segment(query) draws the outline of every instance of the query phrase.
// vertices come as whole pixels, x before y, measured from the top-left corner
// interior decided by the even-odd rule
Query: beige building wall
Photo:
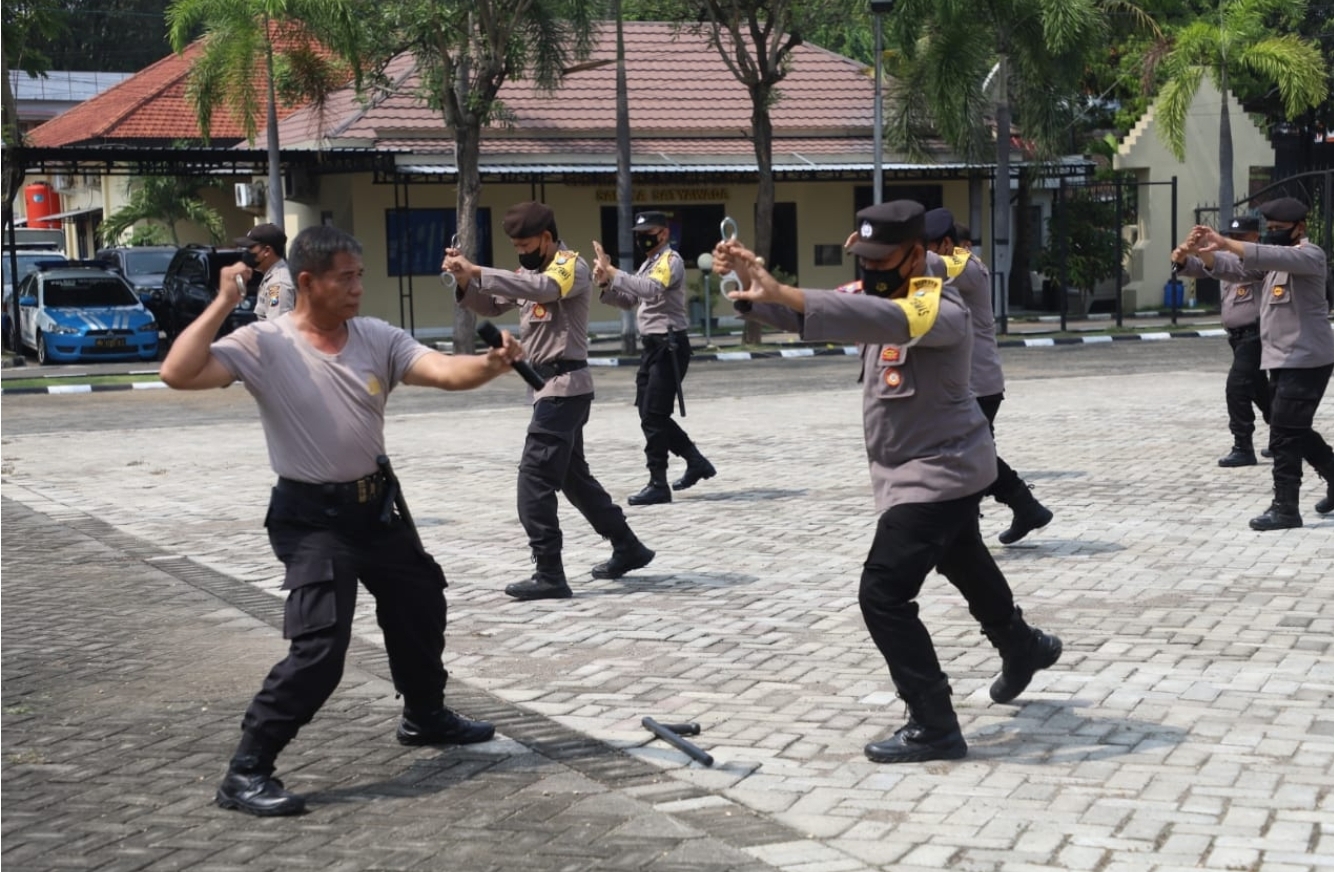
[[[1219,123],[1223,98],[1214,83],[1205,75],[1188,112],[1185,131],[1186,157],[1179,162],[1161,139],[1155,118],[1157,105],[1151,107],[1122,142],[1113,163],[1116,169],[1134,171],[1138,181],[1167,182],[1175,175],[1178,180],[1176,223],[1178,236],[1182,238],[1193,224],[1195,207],[1218,204],[1220,167],[1218,157]],[[1127,308],[1162,305],[1165,285],[1170,277],[1170,251],[1180,239],[1172,239],[1171,187],[1160,185],[1139,189],[1139,222],[1125,231],[1135,242],[1127,268],[1131,279],[1127,286]],[[1228,100],[1234,158],[1233,189],[1238,200],[1250,190],[1251,167],[1273,168],[1275,162],[1273,146],[1229,93]]]

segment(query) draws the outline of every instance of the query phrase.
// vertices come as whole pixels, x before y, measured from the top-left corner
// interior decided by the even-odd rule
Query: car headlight
[[[155,333],[159,332],[159,327],[155,320],[151,320],[137,328],[137,332]]]
[[[46,329],[46,332],[54,334],[69,335],[76,335],[81,332],[80,328],[52,322]]]

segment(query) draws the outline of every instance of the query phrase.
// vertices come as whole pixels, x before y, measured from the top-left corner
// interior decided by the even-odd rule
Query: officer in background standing
[[[661,212],[651,211],[637,214],[633,230],[636,246],[645,259],[633,277],[611,265],[610,260],[599,242],[593,241],[596,256],[592,278],[602,289],[600,301],[627,310],[639,307],[637,326],[644,348],[636,378],[636,401],[644,436],[649,482],[641,491],[628,499],[629,505],[648,505],[672,502],[672,490],[684,490],[716,474],[716,470],[671,415],[679,397],[683,417],[684,405],[682,386],[692,353],[688,333],[685,286],[686,274],[683,259],[671,246],[667,215]],[[669,488],[667,483],[668,453],[685,459],[687,466],[682,476]]]
[[[241,261],[250,269],[261,272],[262,277],[257,294],[255,312],[259,320],[273,319],[295,307],[295,286],[287,263],[284,258],[287,238],[283,230],[273,223],[266,223],[255,226],[243,237],[236,238],[233,243],[243,250]]]
[[[516,249],[521,269],[512,271],[474,265],[456,249],[448,249],[441,268],[456,275],[456,302],[482,315],[495,316],[515,308],[521,308],[521,331],[533,368],[547,380],[544,388],[533,395],[533,412],[520,462],[517,495],[519,517],[528,537],[536,572],[530,579],[507,585],[505,593],[520,600],[572,597],[562,564],[563,537],[558,518],[557,492],[562,492],[599,535],[613,542],[611,559],[592,567],[593,578],[614,579],[647,565],[656,555],[633,534],[623,513],[592,474],[585,459],[583,429],[588,420],[594,395],[593,380],[588,368],[588,320],[592,286],[588,264],[576,252],[568,250],[560,240],[553,211],[543,203],[527,202],[515,205],[504,215],[502,227]]]
[[[288,317],[255,322],[214,342],[213,337],[242,297],[250,268],[237,262],[222,269],[217,297],[174,343],[160,370],[164,383],[177,390],[224,388],[239,379],[257,401],[272,466],[277,475],[264,524],[274,551],[284,564],[286,598],[283,637],[291,641],[287,656],[273,667],[243,716],[241,738],[214,800],[221,806],[261,816],[299,815],[306,803],[273,777],[277,756],[312,719],[340,682],[352,631],[359,580],[374,597],[395,690],[405,702],[396,737],[404,745],[469,744],[491,740],[495,727],[484,721],[472,721],[443,706],[447,674],[442,663],[447,611],[444,572],[422,547],[385,455],[384,412],[388,394],[398,382],[455,391],[477,387],[506,371],[523,350],[505,333],[502,348],[472,357],[448,356],[428,349],[404,331],[375,318],[357,317],[363,292],[362,247],[351,235],[322,224],[303,230],[293,242],[293,262],[301,286],[297,306]]]
[[[1249,521],[1250,528],[1260,531],[1301,527],[1299,500],[1303,459],[1326,481],[1326,495],[1314,506],[1318,514],[1334,513],[1334,451],[1313,428],[1314,417],[1334,369],[1334,339],[1325,292],[1327,254],[1306,237],[1307,205],[1289,196],[1264,204],[1259,210],[1266,219],[1266,232],[1259,243],[1229,239],[1208,226],[1192,230],[1193,250],[1213,275],[1223,281],[1246,282],[1250,271],[1264,271],[1260,307],[1261,366],[1269,372],[1271,393],[1270,446],[1273,456],[1274,499],[1267,511]]]
[[[1258,463],[1253,443],[1256,408],[1267,425],[1270,421],[1270,405],[1269,386],[1261,368],[1260,309],[1257,291],[1264,279],[1264,272],[1249,270],[1245,282],[1221,281],[1221,321],[1228,334],[1233,356],[1225,387],[1225,396],[1233,447],[1229,453],[1217,461],[1220,467],[1252,466]],[[1173,275],[1191,278],[1209,277],[1209,272],[1198,257],[1189,253],[1193,240],[1189,239],[1172,251]],[[1227,232],[1229,238],[1245,242],[1256,242],[1260,239],[1258,217],[1245,216],[1233,219]]]
[[[860,345],[865,439],[879,519],[860,582],[859,604],[872,639],[886,660],[894,685],[909,709],[909,721],[889,738],[866,745],[865,755],[874,762],[899,763],[962,758],[968,749],[950,700],[951,690],[915,601],[933,567],[964,595],[971,613],[1002,657],[1002,672],[989,689],[993,702],[1010,702],[1026,688],[1036,671],[1054,665],[1063,650],[1061,640],[1027,625],[1006,580],[982,539],[977,518],[980,500],[997,475],[996,455],[986,419],[969,388],[972,335],[969,310],[956,288],[929,274],[922,205],[901,199],[859,211],[858,239],[849,246],[863,269],[863,293],[801,289],[778,283],[754,255],[733,239],[715,247],[714,271],[738,270],[744,289],[729,294],[743,314],[785,329],[798,328],[804,340],[854,341]]]
[[[959,247],[956,225],[949,209],[937,208],[927,212],[924,219],[927,249],[942,259],[948,284],[957,290],[970,311],[973,340],[972,351],[971,388],[985,416],[994,439],[994,420],[1004,396],[1004,378],[996,338],[989,271],[971,251]],[[1012,511],[1011,524],[997,536],[1002,544],[1013,544],[1035,530],[1046,526],[1054,515],[1032,495],[1031,487],[997,454],[997,479],[986,492]]]

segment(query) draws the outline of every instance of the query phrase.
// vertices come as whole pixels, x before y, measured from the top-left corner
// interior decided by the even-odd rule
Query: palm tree
[[[224,106],[241,122],[248,142],[254,143],[258,133],[257,107],[266,106],[265,126],[268,156],[268,215],[270,222],[283,226],[283,193],[277,111],[280,73],[290,69],[302,71],[288,80],[292,87],[282,93],[290,102],[319,101],[349,78],[330,69],[337,64],[324,49],[345,57],[356,56],[362,37],[360,12],[351,0],[174,0],[167,9],[168,37],[175,52],[183,53],[203,28],[203,50],[190,73],[189,92],[198,114],[202,139],[209,141],[213,112]],[[324,68],[321,74],[311,74],[310,64]],[[284,51],[295,60],[284,66]]]
[[[1308,109],[1319,107],[1328,96],[1327,69],[1318,45],[1295,35],[1296,27],[1306,19],[1306,0],[1222,0],[1216,17],[1203,17],[1173,33],[1171,50],[1163,57],[1159,69],[1166,81],[1159,93],[1159,135],[1180,161],[1185,159],[1185,119],[1203,76],[1208,73],[1223,96],[1219,124],[1219,226],[1227,226],[1232,216],[1234,159],[1228,98],[1230,85],[1236,77],[1248,77],[1268,85],[1277,85],[1288,119],[1294,119]]]
[[[166,227],[173,244],[180,245],[177,223],[184,221],[204,227],[215,244],[221,242],[225,235],[224,218],[197,195],[200,190],[207,187],[221,187],[221,183],[209,178],[166,176],[144,176],[133,180],[128,202],[105,219],[98,227],[98,234],[104,245],[115,245],[124,233],[142,222]]]
[[[482,127],[504,118],[503,108],[495,97],[506,80],[521,77],[548,91],[555,89],[571,62],[589,57],[597,32],[597,20],[605,8],[601,0],[401,0],[376,6],[374,47],[359,57],[346,57],[350,61],[382,70],[392,58],[407,50],[414,56],[421,84],[420,96],[439,113],[454,135],[457,170],[457,229],[460,249],[470,258],[478,257],[476,218],[481,189],[480,162]],[[462,306],[454,308],[454,351],[469,354],[475,349],[475,315]]]
[[[885,127],[890,142],[917,157],[927,154],[930,137],[938,136],[969,163],[984,160],[987,150],[994,149],[996,210],[992,234],[996,249],[995,273],[1011,269],[1009,185],[1012,144],[1012,108],[1020,106],[1024,141],[1041,158],[1065,146],[1079,99],[1079,84],[1091,54],[1105,48],[1111,13],[1126,13],[1146,27],[1156,27],[1146,13],[1127,0],[899,0],[890,25],[891,42],[898,45],[888,65],[892,111]],[[995,138],[986,125],[987,111],[994,105]],[[994,101],[988,99],[988,89],[994,88]]]

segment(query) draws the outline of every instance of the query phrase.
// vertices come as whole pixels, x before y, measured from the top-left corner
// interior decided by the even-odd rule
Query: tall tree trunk
[[[993,240],[996,260],[992,265],[993,275],[1008,276],[1011,259],[1010,244],[1010,159],[1011,113],[1008,92],[1008,60],[1007,55],[1003,49],[999,56],[997,76],[996,137],[997,157],[995,178],[993,183],[994,211]],[[1004,325],[1002,300],[995,299],[999,295],[993,289],[993,304],[999,323]]]
[[[751,86],[753,142],[757,161],[758,175],[758,184],[755,208],[755,228],[754,251],[768,263],[771,259],[775,194],[775,184],[772,162],[773,133],[769,107],[772,96],[772,86],[762,84]],[[742,341],[749,345],[761,344],[762,340],[762,328],[758,322],[746,321]]]
[[[628,273],[634,272],[633,219],[633,200],[631,170],[631,142],[628,103],[628,87],[626,75],[623,19],[621,0],[613,0],[613,12],[616,22],[616,122],[617,178],[616,184],[619,269]],[[634,312],[630,310],[621,310],[621,322],[622,354],[633,355],[637,350]]]
[[[1219,84],[1222,95],[1219,129],[1219,197],[1218,226],[1220,230],[1229,227],[1231,222],[1235,197],[1234,188],[1234,164],[1233,145],[1230,122],[1228,73],[1225,65],[1222,65]]]
[[[276,105],[276,90],[272,38],[267,16],[264,23],[268,40],[266,44],[266,64],[268,104],[267,111],[267,128],[268,196],[267,213],[269,221],[281,228],[284,226],[284,204],[282,171],[280,157],[280,146]]]
[[[479,257],[476,220],[481,191],[479,164],[480,158],[480,119],[469,111],[455,130],[457,177],[457,230],[460,248],[466,257],[474,261]],[[462,305],[454,305],[453,350],[455,354],[474,354],[476,349],[476,314]]]

